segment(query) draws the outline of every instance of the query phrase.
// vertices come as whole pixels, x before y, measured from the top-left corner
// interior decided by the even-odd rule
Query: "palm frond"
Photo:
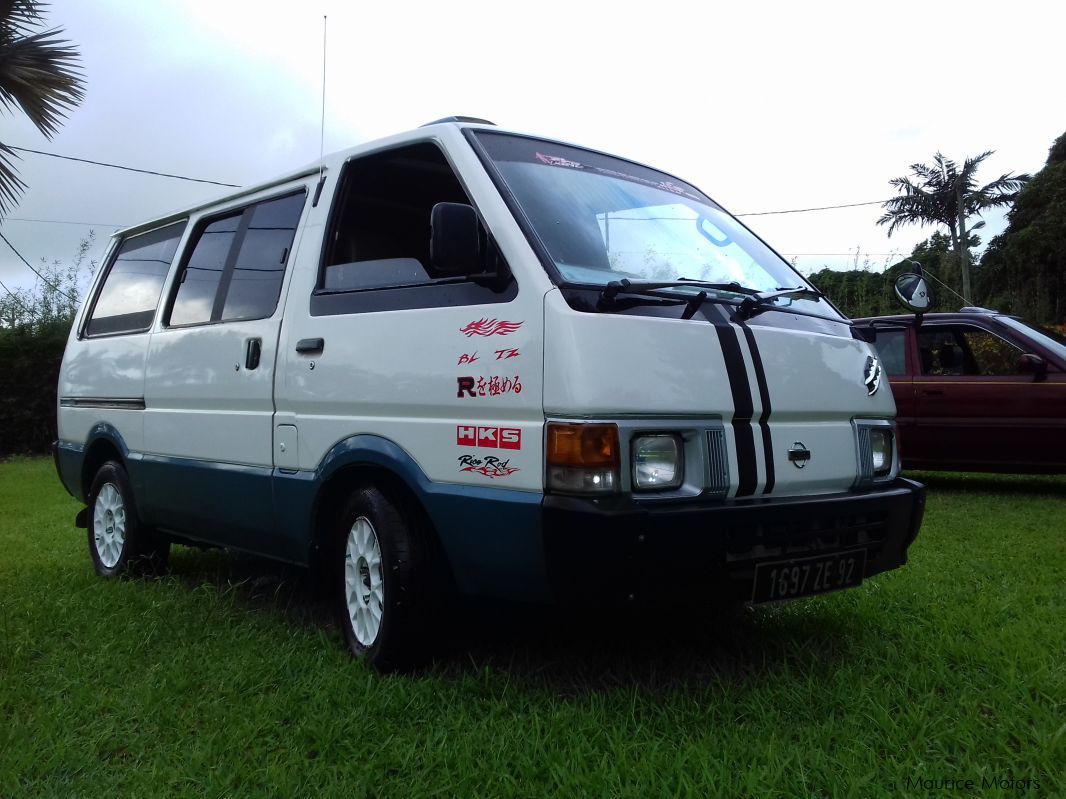
[[[25,35],[42,20],[44,11],[48,4],[34,0],[0,0],[0,40],[5,40],[14,36]]]
[[[5,216],[17,203],[18,197],[26,189],[26,184],[19,178],[12,161],[20,159],[10,148],[0,143],[0,216]]]
[[[6,111],[17,105],[44,135],[52,137],[69,111],[78,105],[84,97],[84,81],[76,48],[58,35],[59,31],[51,30],[1,43],[0,49],[0,103]]]

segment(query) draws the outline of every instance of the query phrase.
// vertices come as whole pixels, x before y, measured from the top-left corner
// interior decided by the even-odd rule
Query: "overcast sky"
[[[509,128],[583,144],[657,166],[694,183],[736,214],[883,200],[893,194],[887,182],[940,150],[956,160],[995,149],[979,175],[986,183],[1004,172],[1036,172],[1066,124],[1061,92],[1063,11],[1055,3],[1015,2],[657,2],[392,2],[233,0],[54,0],[47,18],[80,48],[87,81],[86,99],[51,142],[16,113],[0,117],[0,140],[10,145],[237,184],[256,182],[315,160],[319,150],[323,15],[328,15],[325,150],[341,149],[453,114],[483,117]],[[95,229],[98,258],[113,230],[218,194],[220,188],[25,154],[19,166],[29,189],[0,228],[29,261],[70,259],[81,237]],[[875,222],[882,209],[874,205],[849,209],[744,218],[753,229],[807,273],[827,265],[843,269],[858,251],[880,270],[891,252],[906,254],[934,229],[904,229],[889,239]],[[33,286],[33,274],[0,241],[0,278],[9,286]],[[985,240],[1003,228],[1002,215],[989,215]]]

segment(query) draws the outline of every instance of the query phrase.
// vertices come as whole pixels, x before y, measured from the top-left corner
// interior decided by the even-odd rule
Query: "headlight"
[[[894,427],[890,422],[856,422],[859,456],[859,484],[882,480],[892,477],[895,463],[894,450]]]
[[[680,486],[683,474],[682,463],[682,447],[678,436],[666,434],[641,435],[633,439],[632,447],[633,487],[638,490],[668,489]]]
[[[885,428],[879,429],[870,429],[870,445],[873,475],[875,478],[887,476],[892,469],[892,438],[891,431]]]

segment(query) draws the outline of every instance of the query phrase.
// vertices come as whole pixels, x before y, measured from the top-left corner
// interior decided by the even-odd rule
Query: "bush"
[[[47,325],[0,330],[0,455],[47,452],[56,437],[57,386],[60,367],[69,328],[68,322],[55,322]]]

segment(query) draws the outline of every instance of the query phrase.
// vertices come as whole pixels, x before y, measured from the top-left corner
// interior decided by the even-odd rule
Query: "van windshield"
[[[801,276],[741,224],[694,187],[660,172],[620,159],[548,141],[487,131],[479,131],[475,134],[551,258],[557,283],[602,286],[624,278],[634,281],[693,280],[723,285],[738,284],[737,301],[747,293],[810,286]],[[825,302],[817,298],[781,299],[778,304],[839,319],[839,315]],[[681,286],[669,290],[694,293],[699,289]],[[725,287],[717,293],[730,294]]]

